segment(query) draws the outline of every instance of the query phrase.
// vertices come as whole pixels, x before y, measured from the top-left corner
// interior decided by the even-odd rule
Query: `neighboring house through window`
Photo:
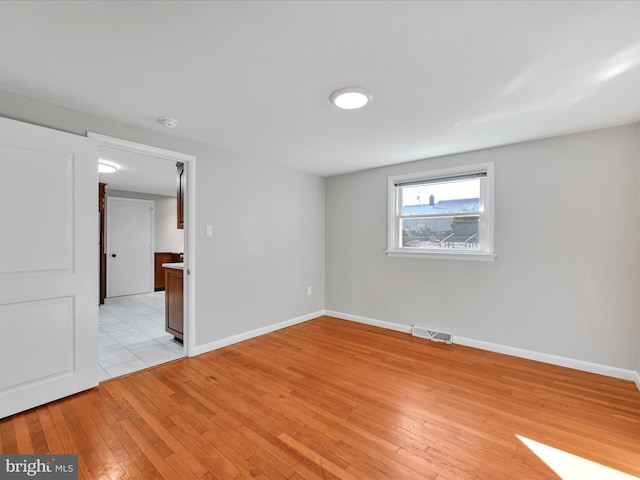
[[[389,177],[389,227],[387,255],[392,256],[416,256],[438,258],[460,258],[490,260],[494,258],[493,243],[493,163],[475,165]]]

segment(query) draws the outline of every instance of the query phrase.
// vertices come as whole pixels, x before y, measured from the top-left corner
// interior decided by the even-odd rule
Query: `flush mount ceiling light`
[[[158,122],[162,125],[168,128],[175,128],[178,122],[178,121],[172,118],[166,117],[160,117],[162,118],[158,118]]]
[[[101,173],[113,173],[117,171],[120,167],[120,165],[110,161],[102,159],[99,159],[98,166],[98,172]]]
[[[342,88],[335,91],[330,95],[330,101],[339,108],[350,110],[362,108],[371,100],[372,96],[369,91],[361,87],[345,87],[347,88]]]

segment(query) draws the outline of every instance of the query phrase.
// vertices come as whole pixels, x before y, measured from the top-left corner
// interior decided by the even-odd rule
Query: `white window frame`
[[[494,261],[495,257],[494,246],[494,166],[493,162],[414,173],[388,177],[388,238],[386,254],[391,257],[428,258],[466,260]],[[481,245],[479,249],[465,249],[441,248],[436,249],[401,247],[401,240],[399,193],[398,184],[407,182],[420,181],[431,181],[443,178],[475,174],[486,173],[480,195],[480,203],[479,208],[481,213],[480,230]]]

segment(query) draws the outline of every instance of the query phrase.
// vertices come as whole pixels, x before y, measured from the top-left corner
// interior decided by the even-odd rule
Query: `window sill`
[[[386,250],[385,253],[390,257],[416,258],[427,259],[455,260],[478,261],[490,262],[494,261],[496,257],[495,253],[460,251],[445,251],[431,250],[427,251],[407,250]]]

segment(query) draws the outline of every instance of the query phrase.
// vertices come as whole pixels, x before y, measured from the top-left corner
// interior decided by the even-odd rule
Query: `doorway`
[[[164,303],[165,291],[156,291],[158,274],[153,272],[159,254],[148,246],[154,241],[140,236],[141,245],[146,243],[147,255],[143,256],[151,262],[141,267],[148,273],[143,280],[136,280],[143,287],[116,286],[113,278],[107,276],[108,294],[104,305],[100,307],[100,313],[105,322],[101,329],[105,351],[100,358],[112,366],[109,373],[123,374],[157,364],[172,360],[177,353],[181,356],[188,355],[189,348],[195,343],[189,334],[193,330],[194,276],[190,268],[194,260],[195,237],[193,224],[195,203],[195,195],[193,181],[195,170],[195,157],[188,155],[89,132],[88,136],[97,139],[102,159],[110,155],[137,155],[144,158],[146,163],[145,180],[152,178],[169,165],[172,193],[154,192],[141,188],[132,201],[134,213],[129,220],[137,224],[146,223],[144,211],[150,205],[143,200],[155,199],[155,207],[159,216],[156,220],[158,229],[166,222],[165,215],[168,203],[174,216],[176,212],[176,163],[183,163],[186,181],[184,187],[184,230],[179,230],[182,244],[171,251],[179,253],[184,260],[184,278],[182,285],[184,300],[183,312],[184,324],[183,344],[173,341],[174,337],[165,331]],[[117,197],[130,196],[124,191],[136,191],[135,185],[123,187],[113,181],[115,191],[111,197],[107,186],[107,204],[111,203],[111,209],[128,209],[126,199]],[[106,252],[110,267],[107,271],[117,269],[117,259],[126,260],[115,248],[114,239],[111,244],[107,242]],[[132,236],[125,231],[118,249],[127,248]],[[165,252],[166,239],[161,239],[156,246]],[[171,354],[156,344],[172,349]],[[144,288],[144,293],[135,294],[140,288]],[[119,265],[128,265],[130,261],[122,261]],[[113,357],[118,351],[122,356],[118,358]],[[125,279],[125,284],[134,279]],[[122,368],[114,365],[117,361]]]

